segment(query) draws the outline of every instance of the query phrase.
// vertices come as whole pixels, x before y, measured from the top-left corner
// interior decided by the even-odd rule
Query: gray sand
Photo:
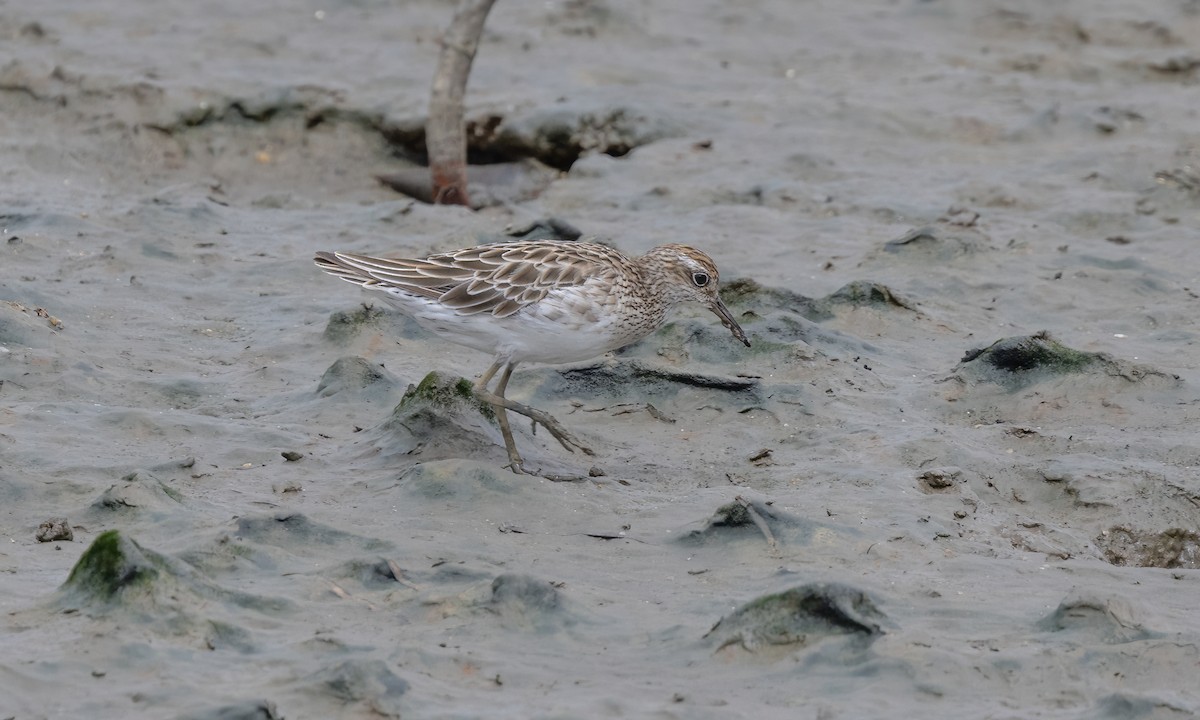
[[[499,2],[491,15],[468,93],[469,111],[526,140],[563,126],[582,157],[537,200],[479,211],[413,204],[372,179],[408,165],[398,145],[420,121],[449,2],[69,2],[0,4],[0,529],[9,540],[0,552],[0,718],[644,718],[1174,718],[1200,715],[1200,484],[1197,224],[1200,219],[1200,5],[1168,0],[809,2]],[[498,430],[468,405],[402,396],[431,370],[472,379],[490,358],[434,339],[404,318],[363,310],[369,296],[314,269],[311,254],[322,249],[411,256],[470,245],[549,216],[636,254],[662,242],[694,243],[717,259],[729,302],[755,345],[747,351],[700,307],[628,351],[567,368],[523,366],[508,394],[552,412],[599,451],[594,459],[566,453],[545,431],[514,423],[530,467],[604,475],[568,484],[508,474]],[[38,542],[39,524],[65,516],[74,539]]]

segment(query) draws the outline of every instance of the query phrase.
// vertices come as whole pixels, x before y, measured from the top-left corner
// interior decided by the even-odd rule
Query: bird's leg
[[[503,437],[510,462],[509,466],[512,471],[519,474],[523,473],[523,460],[516,448],[506,410],[503,405],[494,402],[492,393],[488,391],[487,386],[498,370],[505,365],[505,360],[497,359],[481,376],[476,382],[473,389],[474,393],[478,399],[493,406]],[[504,374],[497,387],[498,392],[501,398],[512,370],[512,364],[508,364]]]
[[[496,393],[489,392],[486,387],[486,382],[490,380],[503,362],[499,359],[481,378],[475,385],[475,391],[478,398],[496,407],[502,415],[504,408],[525,416],[542,425],[557,439],[564,448],[573,453],[577,449],[589,456],[595,455],[594,451],[581,442],[550,414],[532,407],[507,399],[504,395],[508,380],[517,363],[508,363],[497,385]],[[502,434],[507,426],[507,416],[501,423]],[[515,452],[515,446],[510,446],[510,460]],[[511,436],[511,430],[506,437],[506,444]]]
[[[476,395],[487,394],[487,385],[505,362],[504,360],[497,359],[481,376],[474,385],[473,389]]]
[[[575,481],[585,479],[583,476],[546,474],[540,471],[530,472],[523,467],[523,462],[512,441],[511,431],[509,426],[506,407],[500,407],[497,416],[508,447],[510,462],[509,468],[513,473],[538,475],[552,481]],[[509,402],[505,396],[506,388],[516,363],[509,363],[505,368],[496,386],[495,391],[496,396]],[[572,450],[560,437],[559,439],[567,449]],[[545,413],[541,413],[552,421],[555,420]],[[558,437],[554,430],[547,426],[550,431]],[[560,432],[567,432],[560,428]]]
[[[509,421],[506,408],[502,405],[495,408],[497,420],[501,430],[510,462],[507,467],[516,474],[526,474],[523,465],[523,460],[516,448]],[[506,365],[496,386],[495,393],[499,398],[503,398],[508,382],[513,370],[514,364],[510,362]]]

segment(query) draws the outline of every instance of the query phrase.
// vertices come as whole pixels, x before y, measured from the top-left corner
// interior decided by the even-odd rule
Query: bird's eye
[[[697,272],[692,275],[692,280],[697,287],[704,287],[709,283],[710,279],[709,274],[701,272]]]

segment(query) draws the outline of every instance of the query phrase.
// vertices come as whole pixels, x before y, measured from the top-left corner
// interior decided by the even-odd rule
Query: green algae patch
[[[1175,388],[1182,382],[1177,375],[1114,357],[1106,353],[1081,351],[1067,346],[1043,331],[1034,335],[1003,338],[984,348],[971,350],[962,359],[951,377],[969,386],[984,383],[995,384],[1010,392],[1049,380],[1068,380],[1074,383],[1115,383],[1110,390],[1115,392],[1132,384],[1148,387]]]
[[[477,453],[479,449],[493,445],[499,440],[497,412],[491,405],[480,400],[471,381],[457,376],[434,371],[429,373],[417,384],[409,386],[386,420],[373,428],[367,436],[381,457],[418,457],[422,462],[449,457],[464,457],[464,453]]]
[[[1074,349],[1062,344],[1045,332],[1029,336],[1021,336],[1002,339],[985,348],[969,351],[962,360],[963,364],[979,362],[998,371],[1012,373],[1043,371],[1055,374],[1064,374],[1080,372],[1094,363],[1104,361],[1104,356],[1098,353],[1090,353]]]
[[[289,612],[293,606],[285,599],[250,594],[220,586],[187,563],[145,548],[116,529],[100,534],[80,557],[51,603],[60,611],[71,612],[83,611],[94,616],[115,615],[171,635],[207,632],[212,621],[236,623],[237,607],[273,616]]]
[[[149,589],[159,577],[165,561],[161,556],[146,550],[116,530],[109,530],[98,536],[76,563],[62,589],[74,600],[84,605],[99,602],[108,603],[129,590]]]
[[[857,588],[836,583],[811,583],[753,599],[716,623],[704,639],[716,645],[718,651],[731,646],[753,653],[772,646],[804,647],[828,636],[850,636],[870,641],[883,634],[888,618],[878,608],[871,597]]]
[[[465,406],[476,410],[491,422],[495,422],[495,411],[490,404],[480,401],[475,395],[473,383],[464,378],[450,378],[436,371],[430,371],[417,386],[410,386],[400,401],[396,411],[413,411],[424,405],[440,411],[453,411]]]

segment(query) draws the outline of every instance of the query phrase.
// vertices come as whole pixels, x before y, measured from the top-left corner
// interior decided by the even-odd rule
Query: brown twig
[[[340,598],[348,600],[357,600],[365,604],[369,610],[373,611],[377,608],[369,601],[361,598],[357,598],[353,596],[336,583],[332,581],[328,581],[332,592]]]
[[[463,101],[469,74],[487,16],[495,0],[463,0],[458,10],[442,38],[438,65],[433,79],[426,133],[426,143],[429,159],[433,202],[437,204],[455,204],[468,205],[467,184],[467,148]]]
[[[773,557],[779,557],[780,555],[778,544],[768,524],[756,510],[751,502],[739,495],[734,498],[738,502],[746,509],[747,513],[758,529],[762,532],[766,539],[770,552]]]
[[[388,559],[386,562],[388,567],[392,574],[394,580],[414,590],[420,590],[420,587],[413,583],[405,579],[403,570],[394,560]]]

